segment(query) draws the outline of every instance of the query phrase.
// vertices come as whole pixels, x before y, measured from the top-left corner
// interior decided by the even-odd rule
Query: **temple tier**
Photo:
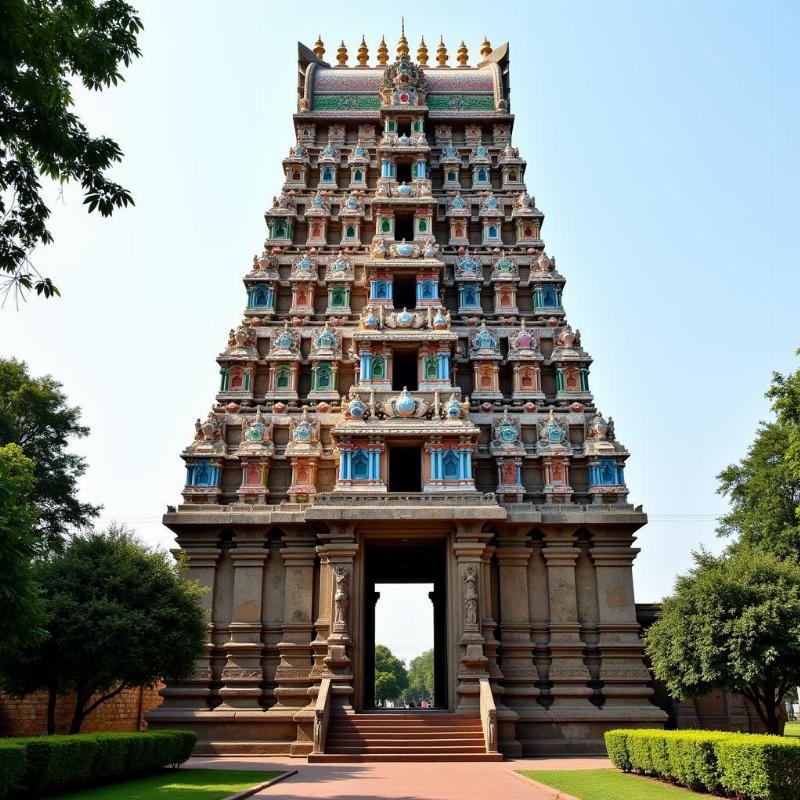
[[[300,46],[296,142],[283,161],[285,184],[265,215],[268,235],[245,278],[246,309],[218,358],[221,376],[216,402],[182,455],[187,470],[182,504],[163,518],[176,535],[191,575],[207,588],[209,643],[191,680],[170,683],[150,725],[179,725],[199,731],[201,752],[322,754],[328,715],[355,715],[373,707],[376,581],[433,582],[436,705],[457,715],[481,715],[488,746],[510,755],[602,751],[602,731],[613,726],[661,725],[666,716],[653,704],[638,634],[631,576],[634,534],[647,517],[628,503],[623,469],[629,453],[616,438],[613,421],[602,416],[589,389],[590,358],[561,305],[565,281],[542,241],[543,216],[525,186],[526,163],[512,144],[508,47],[483,43],[479,65],[470,68],[464,43],[452,68],[443,41],[431,66],[424,40],[412,62],[404,34],[392,64],[383,41],[374,67],[363,39],[353,68],[342,43],[335,67],[324,61],[324,45]]]

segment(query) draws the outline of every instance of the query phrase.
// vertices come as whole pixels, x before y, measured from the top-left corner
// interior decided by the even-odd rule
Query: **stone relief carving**
[[[349,602],[348,582],[349,576],[349,570],[347,566],[341,564],[336,566],[335,573],[336,586],[334,600],[334,624],[338,626],[346,627]]]
[[[465,570],[464,575],[464,600],[465,624],[469,626],[473,626],[477,625],[478,608],[478,595],[477,586],[478,576],[477,569],[472,565],[468,565]]]

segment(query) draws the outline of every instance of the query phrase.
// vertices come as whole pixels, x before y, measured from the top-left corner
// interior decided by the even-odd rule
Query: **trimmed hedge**
[[[749,800],[798,800],[800,796],[800,741],[776,736],[733,733],[717,731],[622,729],[605,732],[607,754],[614,765],[623,770],[649,775],[694,789],[715,793],[724,793]]]
[[[14,742],[0,740],[0,799],[8,797],[21,785],[26,769],[26,748],[21,744]]]
[[[143,733],[103,733],[9,739],[0,741],[0,797],[32,797],[116,781],[158,770],[167,766],[177,766],[189,757],[196,743],[196,736],[193,732],[176,730],[160,730]],[[21,770],[6,782],[3,770],[5,764],[4,753],[7,749],[18,755]],[[2,787],[6,785],[18,787],[3,795]]]

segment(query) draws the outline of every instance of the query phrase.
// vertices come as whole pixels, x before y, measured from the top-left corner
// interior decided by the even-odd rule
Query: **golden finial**
[[[367,46],[365,40],[363,33],[361,43],[358,49],[357,59],[359,66],[363,67],[367,66],[368,59],[369,55]]]
[[[417,51],[417,60],[420,66],[428,66],[428,50],[423,36],[421,39],[420,44]]]
[[[314,46],[313,51],[317,57],[318,57],[321,61],[325,53],[325,47],[320,35],[317,40]]]
[[[463,39],[457,51],[457,60],[460,66],[467,66],[468,56],[468,51]]]
[[[401,17],[401,36],[398,42],[397,51],[397,56],[396,60],[399,61],[401,58],[409,56],[409,51],[408,42],[405,35],[404,26],[404,17]]]
[[[347,66],[348,53],[347,49],[343,40],[342,40],[340,45],[337,51],[337,58],[338,66],[343,67]]]
[[[446,46],[443,41],[443,36],[440,36],[440,42],[437,48],[437,54],[436,58],[439,67],[446,67],[448,59],[449,59]]]
[[[379,65],[386,65],[388,61],[388,48],[385,41],[385,37],[382,35],[381,41],[377,49],[377,60]]]
[[[492,50],[491,44],[486,36],[484,36],[484,39],[481,45],[480,53],[483,58],[487,58],[491,54]]]

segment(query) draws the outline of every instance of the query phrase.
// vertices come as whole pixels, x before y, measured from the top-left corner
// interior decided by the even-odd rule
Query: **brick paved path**
[[[481,764],[461,763],[424,763],[322,764],[308,765],[303,759],[255,758],[193,758],[185,766],[199,768],[262,769],[298,769],[298,774],[257,794],[255,798],[290,800],[304,800],[308,798],[327,798],[335,800],[551,800],[552,796],[515,777],[513,771],[523,769],[593,769],[611,766],[606,758],[572,758],[530,759]]]

